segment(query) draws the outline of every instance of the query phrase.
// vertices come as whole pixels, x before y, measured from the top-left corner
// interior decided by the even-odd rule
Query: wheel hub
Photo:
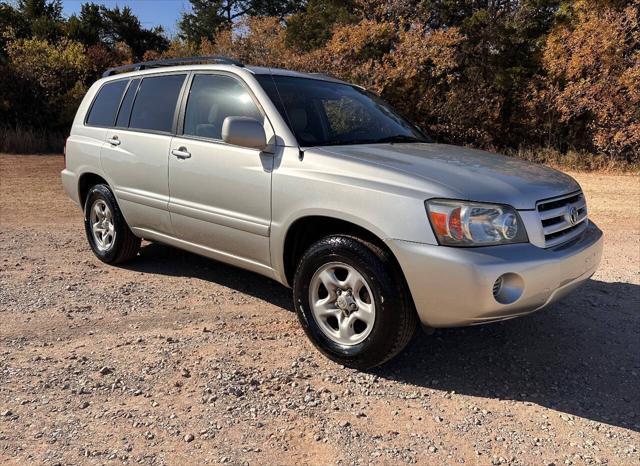
[[[365,340],[371,332],[375,321],[376,311],[372,291],[365,277],[352,266],[341,262],[330,262],[320,267],[311,279],[309,290],[309,296],[310,306],[315,320],[323,333],[333,341],[342,345],[349,346],[358,344]]]
[[[358,305],[355,299],[354,299],[352,290],[348,290],[343,292],[338,291],[338,297],[336,301],[336,306],[348,316],[351,313],[357,311]]]

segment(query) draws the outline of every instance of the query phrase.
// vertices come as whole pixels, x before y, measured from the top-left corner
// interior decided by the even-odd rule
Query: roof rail
[[[335,76],[329,73],[315,72],[309,72],[311,73],[307,73],[307,74],[327,79],[329,80],[338,81],[342,82],[342,80]]]
[[[149,61],[124,65],[107,69],[102,76],[103,78],[124,72],[133,71],[170,66],[205,63],[213,63],[235,65],[235,66],[244,67],[244,64],[238,61],[222,56],[193,56],[195,57],[173,58]]]

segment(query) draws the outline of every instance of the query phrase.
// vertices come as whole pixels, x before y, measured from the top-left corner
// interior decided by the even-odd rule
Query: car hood
[[[534,209],[537,201],[577,191],[581,188],[573,178],[553,169],[514,158],[478,150],[449,145],[427,143],[397,144],[378,144],[331,146],[317,147],[313,149],[324,153],[358,160],[363,163],[381,166],[426,180],[432,185],[439,185],[451,192],[457,192],[462,200],[508,204],[518,209]],[[439,193],[427,193],[433,197],[437,197]]]

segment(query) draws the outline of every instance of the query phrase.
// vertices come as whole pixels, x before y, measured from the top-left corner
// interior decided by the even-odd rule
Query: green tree
[[[105,39],[111,46],[118,42],[123,42],[131,49],[134,60],[142,60],[146,52],[150,50],[162,51],[167,49],[169,45],[169,41],[164,35],[164,31],[160,26],[149,29],[143,28],[138,18],[134,15],[129,7],[127,5],[122,9],[116,7],[112,9],[101,7],[101,11],[105,24]]]
[[[309,51],[324,46],[332,36],[334,26],[354,23],[358,20],[355,13],[356,7],[355,2],[351,0],[342,1],[338,0],[309,0],[304,9],[288,18],[286,32],[286,44],[300,51]]]
[[[30,143],[19,147],[30,147],[34,150],[60,150],[61,144],[86,89],[107,67],[143,58],[152,52],[158,54],[168,48],[169,44],[161,28],[145,28],[129,8],[110,8],[94,3],[81,4],[80,12],[67,20],[62,15],[61,0],[0,0],[0,124],[3,128],[3,134],[13,134],[13,138],[2,139],[20,141],[24,134],[33,135]]]
[[[83,3],[79,15],[73,15],[69,18],[67,26],[67,34],[70,39],[78,41],[87,46],[92,46],[98,43],[107,36],[107,25],[100,5],[93,3]]]
[[[25,17],[12,5],[6,2],[0,2],[0,62],[6,61],[6,49],[7,43],[13,38],[20,37],[28,37],[30,34],[30,29]]]
[[[230,21],[222,13],[221,5],[226,2],[219,1],[201,0],[190,0],[191,8],[191,12],[183,14],[178,24],[179,30],[179,36],[188,43],[199,45],[204,40],[213,41],[218,31],[227,26]]]
[[[54,41],[60,38],[62,34],[62,25],[63,21],[61,0],[19,0],[17,6],[20,13],[28,24],[32,36],[42,39]]]
[[[7,108],[5,117],[9,124],[58,130],[65,128],[69,123],[85,91],[84,82],[87,66],[84,50],[80,43],[63,40],[54,45],[42,39],[18,39],[9,43],[7,49],[11,79],[3,81],[3,92],[12,97]]]
[[[118,43],[124,43],[130,48],[134,59],[141,60],[149,50],[162,51],[168,49],[169,43],[161,27],[157,27],[149,29],[142,27],[140,21],[127,6],[121,9],[117,7],[111,9],[107,7],[93,3],[86,3],[81,6],[80,14],[71,16],[67,24],[67,37],[89,47],[101,44],[114,49]]]
[[[248,16],[274,16],[280,18],[299,10],[305,2],[290,0],[189,0],[191,5],[191,11],[183,14],[178,24],[181,38],[189,43],[198,45],[205,41],[214,42],[217,33],[223,29],[230,28],[241,19]]]
[[[306,3],[305,1],[290,0],[253,0],[251,3],[251,9],[249,13],[253,16],[266,16],[279,18],[281,20],[291,14],[301,11],[304,7]]]
[[[523,124],[525,119],[528,82],[541,72],[541,57],[546,35],[558,19],[560,0],[510,0],[498,1],[476,0],[421,0],[417,1],[390,1],[386,9],[375,11],[381,16],[388,18],[405,18],[404,24],[409,25],[416,21],[423,22],[427,30],[446,30],[456,27],[465,39],[458,45],[459,66],[455,73],[446,106],[441,108],[450,122],[453,142],[474,143],[479,141],[488,146],[508,145],[514,147],[531,140],[531,130]],[[468,102],[478,102],[469,108]]]
[[[62,37],[64,20],[62,16],[61,0],[20,0],[16,3],[7,1],[0,1],[0,42],[4,53],[8,36],[19,38],[35,37],[46,40],[55,41]]]

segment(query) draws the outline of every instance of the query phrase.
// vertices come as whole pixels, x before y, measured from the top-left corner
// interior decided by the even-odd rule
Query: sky
[[[98,4],[103,4],[109,8],[129,6],[138,17],[143,25],[148,28],[161,25],[169,36],[173,36],[177,32],[177,28],[176,24],[180,17],[182,12],[189,11],[189,2],[186,0],[62,0],[64,16],[69,16],[80,11],[81,4],[92,1]]]

